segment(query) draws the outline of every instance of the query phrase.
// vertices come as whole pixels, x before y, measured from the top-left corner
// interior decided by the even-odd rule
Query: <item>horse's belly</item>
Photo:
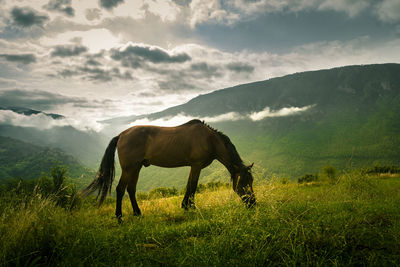
[[[163,159],[153,158],[148,160],[149,164],[152,165],[161,167],[172,168],[176,167],[189,166],[190,164],[190,163],[184,160],[169,159],[161,158]]]

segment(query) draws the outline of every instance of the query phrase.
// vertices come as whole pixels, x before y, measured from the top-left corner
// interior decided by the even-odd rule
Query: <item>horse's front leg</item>
[[[186,188],[186,192],[184,198],[182,202],[182,206],[186,211],[190,208],[195,208],[194,198],[198,182],[199,176],[201,171],[201,167],[196,166],[192,166],[191,169],[188,181]]]

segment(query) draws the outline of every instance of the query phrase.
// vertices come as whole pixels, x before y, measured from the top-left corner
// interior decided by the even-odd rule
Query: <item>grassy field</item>
[[[42,198],[39,193],[32,197],[18,198],[8,195],[3,196],[0,205],[0,266],[33,266],[37,265],[54,266],[154,266],[161,265],[184,266],[226,266],[313,265],[353,265],[386,266],[400,264],[400,177],[392,175],[380,176],[369,176],[356,172],[342,174],[335,182],[324,181],[300,184],[277,178],[255,182],[255,190],[258,203],[254,209],[246,209],[232,190],[225,187],[215,191],[206,191],[196,195],[197,209],[185,213],[180,207],[182,196],[139,201],[143,216],[133,218],[130,203],[126,194],[123,204],[123,223],[119,225],[113,216],[115,199],[109,198],[101,208],[97,208],[93,199],[87,199],[72,209],[59,207],[52,197]]]

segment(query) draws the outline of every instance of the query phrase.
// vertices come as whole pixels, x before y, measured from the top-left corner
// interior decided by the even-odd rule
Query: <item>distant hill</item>
[[[9,110],[19,114],[28,115],[26,116],[41,114],[48,116],[54,119],[61,119],[66,118],[62,115],[50,113],[47,113],[40,111],[22,107],[1,107],[0,105],[0,110]]]
[[[40,177],[42,173],[48,173],[51,167],[56,163],[57,163],[67,166],[69,171],[69,175],[73,178],[77,178],[85,174],[88,174],[89,170],[83,166],[73,157],[58,149],[42,147],[10,138],[0,136],[0,180],[3,180],[11,178],[35,179]]]
[[[60,127],[56,126],[50,129],[40,129],[32,127],[22,127],[10,125],[0,125],[0,136],[10,137],[16,139],[34,144],[40,146],[59,148],[78,159],[83,164],[92,168],[97,167],[97,165],[100,161],[106,145],[107,139],[102,135],[93,131],[89,132],[80,131],[70,126],[64,126]]]
[[[93,131],[82,131],[70,126],[57,126],[56,121],[54,126],[50,128],[46,127],[41,128],[40,125],[33,127],[14,125],[7,121],[0,123],[0,136],[9,137],[40,146],[59,148],[77,158],[82,164],[96,168],[108,140],[104,135]],[[0,107],[0,110],[6,110],[29,117],[35,115],[44,115],[55,121],[65,119],[65,117],[59,114],[47,113],[40,111],[22,107]]]
[[[254,161],[260,173],[266,174],[276,173],[293,179],[307,172],[318,172],[322,166],[331,165],[339,169],[354,166],[359,167],[376,163],[400,165],[400,64],[382,64],[378,65],[349,66],[325,70],[297,73],[273,79],[235,86],[199,96],[184,104],[167,109],[161,112],[140,116],[123,117],[108,121],[112,127],[123,127],[136,120],[146,118],[152,121],[162,118],[170,119],[177,115],[183,115],[200,118],[214,118],[221,115],[231,113],[230,119],[207,121],[214,127],[222,131],[230,137],[244,159],[248,162]],[[151,181],[156,180],[164,185],[170,180],[176,181],[178,172],[182,177],[182,171],[166,171],[154,168],[154,171],[146,170],[144,181],[139,180],[139,186],[148,187]],[[301,108],[310,107],[305,111],[290,115],[270,116],[256,121],[250,120],[250,115],[268,108],[272,112],[278,112],[285,108]],[[205,174],[204,180],[220,178]],[[187,177],[186,173],[179,181],[183,185]],[[209,175],[214,175],[210,170]],[[169,173],[164,175],[159,173]]]

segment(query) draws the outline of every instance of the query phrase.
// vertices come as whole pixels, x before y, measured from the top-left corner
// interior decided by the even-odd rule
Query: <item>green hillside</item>
[[[40,177],[42,173],[48,173],[51,167],[58,163],[67,166],[71,177],[76,178],[88,173],[88,169],[82,166],[76,159],[59,149],[42,147],[10,138],[0,136],[0,180],[3,180],[11,178],[35,179]]]
[[[235,86],[199,96],[182,105],[170,108],[164,111],[147,115],[127,117],[108,121],[114,128],[127,125],[136,119],[146,117],[150,119],[169,118],[179,114],[184,114],[194,117],[213,117],[233,111],[241,116],[262,110],[267,107],[274,111],[287,107],[301,107],[313,105],[307,111],[290,116],[269,117],[259,121],[253,121],[249,119],[240,119],[231,121],[205,122],[229,135],[245,162],[256,162],[254,170],[259,178],[274,174],[294,179],[303,174],[317,172],[324,166],[331,165],[339,169],[349,166],[360,167],[373,164],[391,164],[398,165],[400,161],[400,90],[400,64],[384,64],[380,65],[350,66],[326,70],[298,73],[264,81]],[[189,169],[177,169],[173,170],[151,167],[143,171],[139,183],[139,189],[147,190],[155,186],[185,186]],[[228,181],[228,176],[220,164],[215,163],[209,168],[203,171],[200,181],[206,182],[214,180]]]
[[[104,146],[108,140],[102,135],[93,131],[84,132],[76,129],[70,126],[61,126],[48,129],[42,129],[31,127],[22,127],[10,125],[0,125],[0,136],[8,137],[19,140],[28,142],[38,146],[51,147],[58,148],[73,156],[83,164],[90,167],[95,168],[100,161],[103,151]]]

